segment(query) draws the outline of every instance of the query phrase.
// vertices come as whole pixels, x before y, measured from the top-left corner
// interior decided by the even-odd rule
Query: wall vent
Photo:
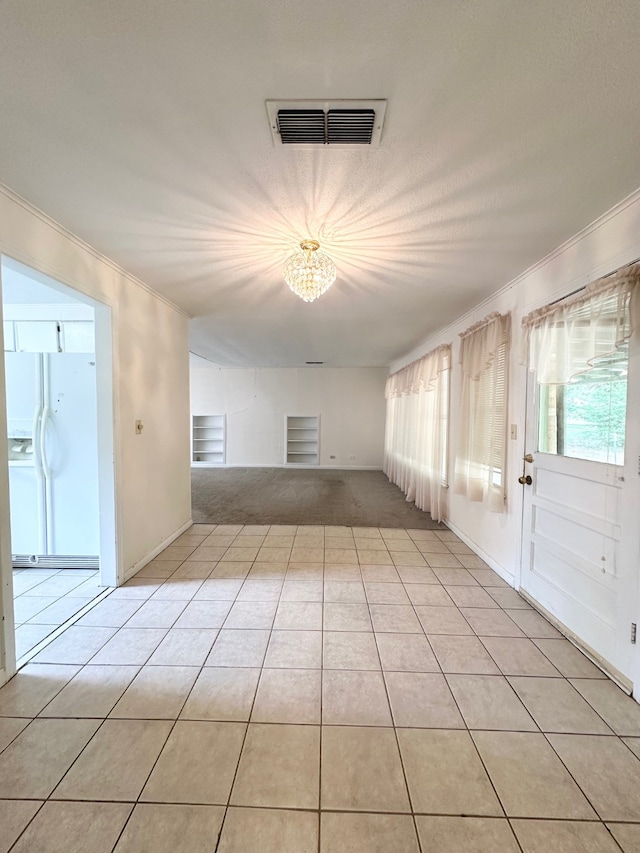
[[[334,148],[351,148],[358,146],[378,147],[380,140],[386,107],[386,100],[350,101],[345,100],[327,101],[280,101],[270,100],[266,102],[274,146],[291,145],[302,147],[330,146]]]

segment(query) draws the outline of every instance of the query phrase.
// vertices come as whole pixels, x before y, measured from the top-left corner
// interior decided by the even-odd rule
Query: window
[[[523,319],[527,345],[528,365],[535,374],[539,389],[539,424],[538,449],[542,452],[618,465],[624,464],[628,358],[628,342],[634,328],[640,327],[640,263],[636,262],[592,283],[577,294],[532,312]]]
[[[620,348],[621,358],[616,362],[615,369],[594,367],[591,371],[580,374],[569,383],[548,385],[539,385],[539,429],[538,448],[541,452],[619,465],[624,463],[626,406],[627,402],[627,345]]]
[[[386,389],[387,411],[385,442],[384,471],[392,482],[400,487],[410,501],[414,501],[419,509],[428,510],[434,520],[441,521],[445,514],[447,478],[450,346],[445,344],[388,378]]]
[[[455,493],[467,496],[469,500],[484,502],[490,511],[504,512],[505,499],[506,435],[509,346],[510,342],[510,315],[493,314],[466,330],[461,336],[460,360],[462,375],[459,430],[455,466]]]

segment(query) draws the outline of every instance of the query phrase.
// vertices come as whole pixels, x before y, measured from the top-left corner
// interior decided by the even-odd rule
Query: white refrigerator
[[[5,361],[9,456],[10,503],[13,564],[17,567],[32,566],[70,568],[76,567],[97,568],[99,564],[98,456],[97,433],[95,356],[91,354],[6,352]]]

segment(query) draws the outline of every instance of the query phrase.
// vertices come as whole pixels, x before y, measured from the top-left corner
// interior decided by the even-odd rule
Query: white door
[[[70,555],[97,557],[99,553],[99,517],[98,454],[95,355],[56,353],[44,356],[45,378],[45,407],[42,424],[43,438],[43,462],[48,474],[49,553],[53,555]]]
[[[45,494],[41,470],[38,464],[37,444],[39,436],[39,425],[42,408],[42,355],[35,353],[6,352],[5,357],[5,375],[8,445],[10,501],[11,547],[12,554],[29,555],[46,553]]]
[[[527,432],[523,476],[532,478],[530,483],[524,483],[523,544],[520,588],[560,621],[577,640],[614,675],[622,675],[630,688],[634,675],[634,658],[631,640],[631,618],[636,619],[638,583],[637,548],[633,547],[633,534],[629,527],[625,501],[636,500],[636,484],[628,481],[629,461],[624,466],[625,422],[628,441],[637,442],[637,418],[627,416],[627,380],[597,382],[596,376],[563,386],[540,386],[529,372],[527,395]]]

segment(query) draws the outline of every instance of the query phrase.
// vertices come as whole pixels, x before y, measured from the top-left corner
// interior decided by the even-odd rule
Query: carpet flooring
[[[287,468],[193,468],[192,473],[192,514],[194,523],[293,524],[308,524],[417,529],[437,529],[443,526],[433,522],[429,514],[416,508],[415,504],[407,502],[401,490],[390,483],[382,471],[336,470],[294,470]]]

